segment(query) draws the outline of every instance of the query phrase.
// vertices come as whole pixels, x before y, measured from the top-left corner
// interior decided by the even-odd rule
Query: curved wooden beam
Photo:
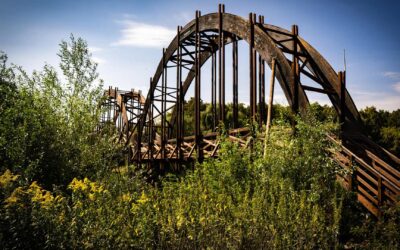
[[[293,73],[289,62],[284,53],[290,52],[293,47],[293,42],[289,39],[294,39],[290,31],[272,25],[256,23],[254,26],[254,48],[270,68],[273,57],[276,61],[276,77],[281,87],[290,106],[292,107],[293,97]],[[315,79],[319,79],[323,89],[327,92],[330,99],[337,112],[340,112],[340,82],[337,74],[326,60],[322,57],[320,53],[300,37],[297,37],[299,49],[302,53],[299,58],[304,57],[304,65],[308,70],[316,75]],[[147,118],[139,120],[139,136],[140,136],[148,118],[148,113],[151,102],[150,96],[155,90],[168,61],[170,61],[178,47],[177,46],[195,33],[195,20],[193,20],[186,25],[181,30],[179,43],[177,36],[173,39],[164,54],[164,62],[161,60],[153,77],[143,111],[142,118]],[[229,35],[233,35],[250,44],[250,21],[238,16],[227,13],[222,13],[223,23],[223,31]],[[218,32],[219,24],[219,13],[212,13],[199,17],[199,32],[208,32],[206,31]],[[348,112],[345,112],[347,123],[357,124],[360,120],[358,111],[348,91],[346,90],[345,105]],[[307,96],[304,89],[300,86],[298,89],[298,101],[300,114],[304,114],[309,104]],[[183,93],[184,95],[195,77],[194,70],[190,70],[183,84]],[[211,52],[206,51],[201,53],[200,62],[202,66],[211,56]],[[174,121],[176,115],[173,115],[171,121]],[[285,50],[281,47],[282,44],[287,49]]]

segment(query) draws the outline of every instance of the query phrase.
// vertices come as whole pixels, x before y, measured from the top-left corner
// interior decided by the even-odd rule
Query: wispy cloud
[[[386,71],[388,72],[384,72],[383,74],[384,76],[389,78],[392,79],[396,80],[400,80],[400,72]]]
[[[128,20],[120,21],[120,22],[124,27],[121,31],[121,36],[118,41],[111,44],[113,46],[123,46],[146,47],[150,47],[157,48],[166,47],[169,43],[174,37],[176,33],[175,29],[170,29],[166,27]]]
[[[400,108],[400,97],[398,94],[394,93],[388,93],[379,91],[375,92],[371,91],[350,91],[355,102],[357,106],[357,108],[362,109],[368,106],[374,106],[378,108],[378,109],[382,109],[391,111],[396,110]],[[400,89],[400,84],[399,87]]]
[[[382,74],[386,77],[396,81],[392,86],[395,91],[400,93],[400,72],[387,71]]]
[[[400,93],[400,82],[398,82],[392,85],[395,90]]]

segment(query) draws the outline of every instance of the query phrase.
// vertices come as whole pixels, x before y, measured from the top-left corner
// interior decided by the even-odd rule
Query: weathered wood
[[[367,200],[363,195],[359,194],[357,194],[357,197],[358,199],[364,206],[368,210],[374,215],[378,217],[380,212],[380,210],[376,207],[375,207],[373,203]]]

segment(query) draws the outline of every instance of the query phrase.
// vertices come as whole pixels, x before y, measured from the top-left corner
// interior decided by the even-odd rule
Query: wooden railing
[[[364,150],[364,155],[358,155],[343,145],[332,136],[328,136],[329,139],[340,146],[340,150],[335,150],[332,154],[334,160],[345,169],[344,174],[337,175],[338,180],[346,189],[355,191],[357,194],[358,201],[375,216],[380,217],[382,211],[381,209],[384,204],[394,204],[399,201],[400,195],[400,171],[388,164],[369,150]]]

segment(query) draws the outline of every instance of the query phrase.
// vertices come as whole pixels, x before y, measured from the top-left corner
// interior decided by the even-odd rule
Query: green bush
[[[3,240],[7,234],[7,246],[13,246],[22,237],[33,246],[44,248],[224,248],[328,248],[339,245],[340,224],[343,192],[335,181],[336,168],[324,149],[326,145],[325,131],[320,124],[309,125],[299,121],[297,136],[291,136],[286,126],[280,125],[273,129],[265,157],[261,154],[262,144],[254,144],[253,153],[229,142],[222,143],[219,159],[210,159],[180,177],[169,175],[162,179],[159,187],[149,185],[138,175],[132,177],[116,172],[109,173],[108,177],[92,181],[87,178],[73,180],[68,186],[68,192],[61,194],[51,193],[43,189],[35,183],[3,191],[4,202],[1,211],[7,215],[2,223],[9,228],[3,234]],[[15,224],[25,217],[22,228]],[[16,178],[12,176],[1,179],[11,179]]]

